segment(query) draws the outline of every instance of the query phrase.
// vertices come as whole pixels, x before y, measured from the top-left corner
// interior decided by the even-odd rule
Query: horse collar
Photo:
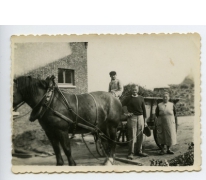
[[[29,120],[33,122],[34,121],[37,119],[39,119],[43,116],[50,105],[53,98],[54,92],[54,88],[53,86],[48,88],[46,93],[40,101],[33,109],[31,114]]]
[[[48,88],[48,89],[45,96],[46,98],[44,104],[45,105],[49,106],[47,105],[49,105],[51,101],[53,96],[51,95],[53,95],[54,87],[50,88]]]

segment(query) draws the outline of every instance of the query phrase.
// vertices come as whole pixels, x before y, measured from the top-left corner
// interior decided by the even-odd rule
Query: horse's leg
[[[116,138],[116,128],[112,127],[109,127],[110,139],[112,140],[108,141],[109,146],[108,144],[109,148],[110,146],[110,152],[109,157],[114,158],[115,151],[116,147],[116,142],[115,144]]]
[[[103,147],[103,151],[104,151],[106,157],[104,163],[102,164],[106,165],[110,165],[114,162],[110,162],[110,149],[109,144],[107,139],[102,138],[101,141]]]
[[[102,142],[104,150],[106,154],[106,158],[104,164],[105,165],[112,165],[114,160],[113,161],[116,145],[115,140],[116,142],[116,128],[112,127],[112,125],[108,124],[107,129],[106,127],[106,131],[104,131],[104,134],[108,137],[110,138],[108,139],[102,139]]]
[[[47,132],[45,132],[47,136],[50,141],[56,156],[56,163],[57,161],[56,165],[59,166],[61,166],[65,163],[64,162],[62,158],[60,149],[59,145],[59,141],[58,141],[57,137],[54,136],[53,133]]]
[[[68,162],[70,166],[76,166],[76,164],[71,155],[71,150],[70,141],[68,136],[68,132],[66,131],[61,130],[60,132],[59,130],[59,137],[60,143],[63,149],[66,156],[67,156]]]
[[[108,150],[107,154],[108,152],[108,157],[106,163],[105,161],[105,165],[113,165],[114,163],[114,158],[116,145],[115,140],[116,142],[116,128],[115,128],[111,126],[108,127],[109,133],[109,138],[110,138],[107,143],[108,143]]]

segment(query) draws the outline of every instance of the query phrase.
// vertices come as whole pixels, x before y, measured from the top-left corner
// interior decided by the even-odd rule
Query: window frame
[[[58,80],[58,85],[59,87],[63,87],[76,88],[75,83],[75,70],[74,69],[59,68],[58,69],[58,76],[59,74],[59,70],[61,70],[59,69],[64,70],[63,73],[63,83],[59,83],[59,77]],[[73,83],[66,83],[66,72],[67,70],[70,71],[71,75],[71,82]]]

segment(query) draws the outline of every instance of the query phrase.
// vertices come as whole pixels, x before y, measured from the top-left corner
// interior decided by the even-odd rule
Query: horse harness
[[[47,91],[42,98],[34,107],[31,113],[29,121],[34,121],[37,119],[41,119],[48,109],[52,110],[54,114],[67,122],[71,124],[74,124],[74,130],[71,138],[73,138],[76,130],[76,127],[79,126],[86,129],[90,130],[92,134],[97,136],[95,140],[96,141],[99,137],[105,139],[112,141],[116,143],[120,143],[113,140],[108,137],[97,127],[98,121],[98,108],[96,100],[92,94],[88,93],[92,98],[95,104],[96,108],[96,116],[95,123],[93,124],[90,123],[83,118],[78,115],[78,112],[79,104],[77,95],[74,94],[76,101],[76,112],[70,107],[69,103],[62,92],[56,84],[53,77],[50,77],[49,80],[49,86],[47,90]],[[61,95],[63,100],[67,106],[68,110],[75,114],[75,120],[71,120],[71,119],[56,111],[50,107],[52,101],[54,97],[54,89],[57,88],[57,90],[60,94]],[[90,126],[79,123],[77,122],[78,118],[79,118],[86,122],[90,124]],[[97,159],[93,153],[91,152],[86,143],[84,139],[83,139],[84,135],[82,133],[82,138],[86,146],[90,153]],[[21,103],[16,109],[20,107],[23,103]],[[133,140],[129,140],[129,141],[123,143],[127,143]],[[104,146],[103,148],[104,152],[105,152]]]
[[[96,117],[95,122],[94,124],[90,124],[94,127],[84,125],[77,122],[78,118],[79,117],[85,121],[88,122],[82,118],[78,115],[78,109],[79,105],[78,98],[76,94],[74,94],[76,101],[76,112],[73,111],[69,104],[67,100],[59,88],[54,81],[54,77],[53,76],[49,77],[49,86],[46,92],[41,99],[32,109],[32,111],[29,119],[30,121],[34,121],[43,117],[43,116],[46,112],[49,109],[53,111],[55,115],[56,115],[67,122],[71,124],[73,124],[73,130],[72,135],[70,139],[74,138],[76,130],[76,127],[79,126],[83,128],[87,129],[91,131],[92,132],[87,134],[92,134],[94,135],[95,143],[98,137],[98,129],[96,125],[97,125],[98,119],[98,108],[97,103],[93,95],[89,93],[87,94],[91,96],[95,104],[96,108]],[[69,111],[71,111],[75,114],[75,118],[76,117],[74,121],[60,113],[51,108],[50,106],[54,96],[54,90],[56,86],[57,90],[61,95],[63,100],[67,106]],[[86,146],[88,150],[92,155],[95,158],[99,160],[91,151],[88,146],[84,138],[85,135],[82,134],[82,139]],[[24,101],[18,105],[14,108],[15,110],[25,103]],[[95,137],[96,134],[96,139]]]
[[[42,98],[33,109],[30,116],[29,120],[33,122],[34,121],[37,119],[39,119],[43,117],[43,116],[50,106],[54,96],[54,86],[50,83],[46,93],[45,94]]]
[[[30,116],[29,120],[32,121],[34,121],[43,117],[43,116],[46,112],[49,109],[53,111],[55,115],[59,117],[64,120],[73,125],[72,139],[74,136],[76,131],[76,127],[79,126],[92,131],[93,132],[97,132],[98,130],[97,131],[98,117],[98,108],[97,103],[93,95],[89,93],[87,94],[90,95],[93,100],[96,107],[96,116],[95,123],[93,124],[89,124],[92,126],[89,126],[78,123],[78,117],[84,120],[84,119],[79,116],[78,113],[79,106],[79,102],[78,98],[76,94],[74,94],[76,101],[76,112],[72,109],[69,103],[66,98],[62,92],[59,88],[54,81],[55,80],[51,77],[50,77],[49,81],[49,86],[46,93],[33,109]],[[52,101],[54,97],[54,89],[57,88],[57,90],[60,94],[68,109],[70,111],[75,115],[75,120],[71,120],[71,119],[56,111],[50,107]],[[86,120],[85,121],[88,123]]]
[[[102,132],[97,126],[98,122],[98,108],[96,100],[92,94],[88,93],[92,98],[95,104],[96,108],[96,119],[94,124],[92,124],[85,120],[85,119],[78,115],[78,108],[79,104],[77,95],[75,95],[76,101],[76,112],[71,108],[67,100],[60,89],[59,88],[56,84],[54,80],[54,78],[56,77],[52,76],[50,77],[49,78],[49,86],[47,90],[47,91],[39,102],[33,107],[30,117],[29,121],[34,121],[43,117],[43,116],[49,108],[56,116],[57,116],[69,123],[72,124],[74,124],[75,128],[74,127],[73,135],[74,135],[76,130],[76,126],[79,126],[90,131],[94,136],[94,134],[97,135],[95,142],[98,138],[98,137],[109,140],[115,143],[121,143],[114,140],[113,140]],[[58,91],[61,95],[63,100],[67,106],[68,110],[75,114],[75,121],[67,117],[50,107],[52,101],[54,96],[54,90],[56,87]],[[82,119],[85,122],[89,124],[90,124],[90,126],[82,124],[77,122],[78,118]],[[121,142],[122,144],[127,143],[133,140],[133,139],[130,140],[125,142]],[[24,102],[19,105],[14,109],[16,109],[20,107]]]

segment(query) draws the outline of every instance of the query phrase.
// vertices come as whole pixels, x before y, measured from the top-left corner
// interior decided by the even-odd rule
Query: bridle
[[[120,143],[115,140],[112,139],[103,132],[97,127],[98,115],[98,111],[96,101],[92,94],[89,94],[93,99],[96,105],[97,119],[95,122],[95,124],[92,124],[80,116],[78,115],[78,111],[76,112],[72,109],[69,103],[63,94],[54,81],[52,81],[52,86],[49,85],[47,90],[46,92],[38,103],[32,108],[33,110],[37,107],[43,102],[42,106],[46,107],[45,108],[43,112],[43,113],[40,114],[40,117],[42,117],[46,111],[48,109],[49,109],[55,113],[56,111],[50,107],[50,104],[53,98],[54,92],[54,88],[57,88],[57,90],[60,94],[68,109],[69,110],[75,115],[76,115],[76,121],[73,121],[74,124],[77,125],[77,117],[84,121],[85,122],[90,125],[90,127],[94,129],[95,134],[97,135],[96,140],[99,138],[102,139],[111,141],[115,143]],[[16,106],[15,106],[13,110],[15,111],[25,103],[24,101],[23,101]],[[124,99],[124,98],[129,96],[127,93],[121,96],[119,97]],[[90,152],[92,154],[84,140],[83,135],[82,133],[82,138],[87,148]],[[129,139],[131,140],[125,142],[121,142],[122,145],[123,144],[133,141],[133,139]],[[109,159],[109,158],[106,153],[104,146],[103,147],[104,154],[108,157],[106,158]],[[136,136],[136,137],[140,135],[141,131]],[[60,117],[66,121],[68,121],[60,116],[58,117]],[[78,100],[77,102],[77,108],[78,106]],[[17,86],[18,88],[18,83]],[[44,100],[45,97],[45,102]],[[75,133],[74,131],[73,134]],[[96,158],[94,155],[93,156]],[[67,119],[69,119],[68,117]]]
[[[54,88],[57,88],[57,90],[60,94],[68,109],[69,110],[73,112],[75,116],[76,115],[79,118],[84,121],[97,131],[102,134],[101,137],[101,138],[106,139],[112,141],[116,143],[120,143],[118,142],[114,140],[113,140],[102,132],[96,125],[97,124],[92,124],[90,123],[86,120],[80,116],[75,112],[73,110],[63,94],[56,84],[55,81],[53,85],[53,82],[51,87],[48,87],[47,91],[43,96],[39,102],[34,106],[33,111],[34,109],[34,108],[38,106],[43,100],[45,97],[46,101],[43,103],[43,107],[44,106],[49,109],[53,111],[54,113],[55,111],[55,110],[49,107],[49,103],[47,102],[52,102],[50,101],[54,98],[53,97],[51,97],[51,91],[53,95],[53,93],[55,92],[53,92]],[[14,108],[15,110],[17,109],[25,103],[24,101],[23,101]],[[125,97],[130,96],[126,94],[120,97]],[[122,143],[127,143],[133,140],[128,140],[130,141],[124,142]],[[46,111],[45,109],[44,113]],[[75,123],[74,121],[73,123]],[[47,99],[48,98],[50,99]]]
[[[23,101],[17,105],[13,108],[13,111],[15,111],[22,106],[25,102]]]
[[[50,86],[47,90],[47,91],[43,96],[37,103],[38,104],[34,104],[36,105],[31,109],[35,109],[43,100],[47,95],[48,93],[49,88],[50,90]],[[23,101],[21,102],[14,107],[13,110],[14,111],[15,111],[19,108],[24,104],[25,104],[25,101]],[[18,88],[18,84],[19,83],[15,82],[18,90],[19,90]],[[27,88],[25,87],[21,89]],[[28,114],[27,112],[26,114]],[[21,115],[21,117],[22,117],[22,116]]]
[[[16,105],[13,109],[13,111],[15,111],[22,106],[25,102],[23,100],[22,102]],[[18,85],[17,82],[15,82],[16,86],[17,90],[18,89]]]

